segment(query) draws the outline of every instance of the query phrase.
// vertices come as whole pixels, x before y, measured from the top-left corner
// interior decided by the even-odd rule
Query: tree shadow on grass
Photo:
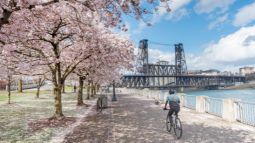
[[[57,127],[66,127],[76,122],[79,118],[71,117],[65,117],[61,118],[57,118],[59,119],[53,118],[45,118],[41,119],[28,123],[29,131],[32,132],[38,131],[43,129],[44,128],[48,128],[48,127],[52,128]]]

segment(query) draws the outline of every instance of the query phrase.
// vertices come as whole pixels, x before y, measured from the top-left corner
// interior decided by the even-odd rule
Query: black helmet
[[[169,94],[175,94],[175,90],[171,89],[169,90]]]

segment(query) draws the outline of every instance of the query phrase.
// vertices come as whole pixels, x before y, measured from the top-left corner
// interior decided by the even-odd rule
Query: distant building
[[[228,76],[234,75],[233,74],[233,73],[229,71],[225,71],[221,73],[221,75]]]
[[[211,70],[203,70],[205,71],[201,70],[189,70],[188,73],[190,75],[219,75],[222,73],[218,70],[214,69],[209,69]]]
[[[239,69],[239,73],[242,75],[246,75],[250,74],[255,73],[255,68],[253,67],[244,67]]]
[[[189,70],[188,73],[190,75],[201,75],[202,74],[202,70]]]
[[[202,75],[219,75],[220,73],[220,71],[215,69],[209,69],[211,70],[206,70],[201,72]]]
[[[169,63],[170,62],[161,60],[156,63],[159,65],[169,65]]]
[[[0,83],[0,90],[5,90],[6,89],[7,81],[6,80],[2,80],[1,78]]]

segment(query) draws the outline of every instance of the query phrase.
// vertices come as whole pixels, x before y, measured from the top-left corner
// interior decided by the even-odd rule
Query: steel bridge
[[[148,40],[140,40],[139,48],[138,52],[137,67],[138,74],[130,75],[124,75],[122,78],[121,86],[131,88],[154,88],[185,87],[207,88],[211,88],[224,87],[233,85],[238,82],[245,82],[245,76],[238,76],[216,75],[208,75],[188,74],[184,51],[183,44],[179,43],[174,45],[175,47],[175,65],[169,65],[167,61],[161,61],[156,64],[152,64],[148,63]]]

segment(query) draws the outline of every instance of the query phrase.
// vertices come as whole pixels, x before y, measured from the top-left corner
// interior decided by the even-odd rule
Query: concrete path
[[[255,128],[238,123],[229,123],[224,121],[220,118],[213,116],[213,115],[197,113],[190,109],[182,108],[180,114],[180,118],[183,124],[183,136],[180,140],[176,140],[174,136],[166,131],[165,126],[165,120],[167,111],[163,111],[159,105],[155,105],[153,101],[142,97],[126,95],[127,94],[118,95],[118,101],[113,103],[110,102],[110,108],[103,110],[103,113],[91,115],[87,118],[71,133],[65,137],[64,142],[68,143],[75,142],[102,143],[106,142],[113,143],[181,143],[241,143],[246,142],[255,143]]]

